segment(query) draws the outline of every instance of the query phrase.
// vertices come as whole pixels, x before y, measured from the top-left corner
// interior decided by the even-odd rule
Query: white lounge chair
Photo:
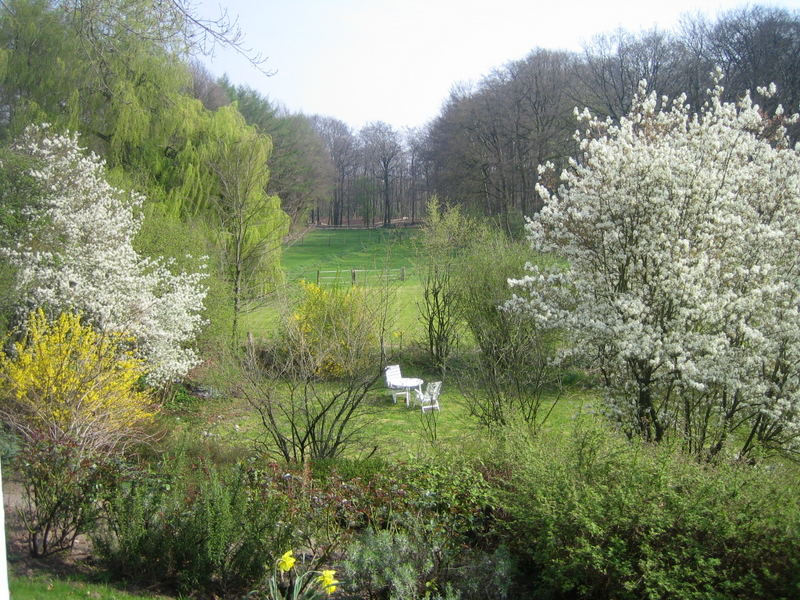
[[[402,377],[401,371],[399,365],[390,365],[385,368],[386,387],[390,390],[394,403],[397,403],[397,397],[401,395],[405,395],[406,406],[410,405],[409,391],[413,390],[421,392],[421,387],[424,380],[417,378],[408,378]]]
[[[427,383],[424,393],[420,388],[415,390],[417,401],[420,405],[422,412],[433,410],[440,410],[438,399],[440,394],[442,383],[441,381],[436,381]]]

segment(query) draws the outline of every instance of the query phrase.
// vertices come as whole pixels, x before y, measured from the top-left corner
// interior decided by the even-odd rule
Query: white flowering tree
[[[83,313],[100,330],[124,332],[133,336],[142,355],[147,361],[149,383],[161,386],[182,376],[200,361],[191,345],[203,323],[201,315],[206,290],[202,283],[203,273],[173,274],[163,262],[138,255],[131,243],[141,224],[138,210],[144,200],[141,196],[118,189],[107,183],[103,160],[79,147],[77,135],[57,135],[46,126],[30,126],[16,143],[15,149],[36,158],[38,165],[30,174],[43,183],[44,195],[27,209],[31,234],[7,251],[18,268],[17,284],[28,307],[44,307],[51,312],[70,311]]]
[[[615,124],[580,113],[580,156],[561,175],[562,186],[557,190],[538,187],[546,206],[527,226],[533,250],[565,257],[568,266],[538,267],[529,264],[527,276],[511,282],[519,292],[508,306],[532,313],[545,324],[561,326],[572,338],[571,350],[592,357],[601,375],[610,412],[629,433],[657,442],[677,433],[691,452],[709,458],[727,453],[744,458],[762,450],[800,450],[800,149],[789,145],[783,125],[798,118],[785,116],[781,108],[769,117],[747,95],[736,104],[722,102],[720,82],[696,114],[680,96],[671,103],[641,90],[630,113]]]

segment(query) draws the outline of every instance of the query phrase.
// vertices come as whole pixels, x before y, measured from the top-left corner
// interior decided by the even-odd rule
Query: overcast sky
[[[533,47],[578,50],[597,33],[608,33],[619,27],[635,32],[654,27],[674,28],[683,13],[702,14],[712,18],[720,12],[744,5],[741,0],[527,0],[229,0],[199,0],[197,9],[208,18],[219,14],[221,4],[233,16],[238,15],[246,46],[268,57],[265,67],[276,74],[266,77],[233,51],[219,49],[204,61],[213,75],[227,74],[232,83],[249,85],[292,111],[333,116],[357,129],[370,121],[383,120],[398,128],[421,126],[435,117],[455,82],[475,82],[496,67],[525,56]],[[759,4],[800,10],[800,0],[767,0]]]

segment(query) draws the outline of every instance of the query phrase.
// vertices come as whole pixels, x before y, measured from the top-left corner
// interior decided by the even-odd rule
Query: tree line
[[[767,82],[776,82],[778,91],[763,108],[773,111],[779,103],[790,110],[800,105],[800,15],[795,11],[755,6],[724,13],[714,20],[686,16],[675,31],[614,32],[598,36],[579,53],[535,48],[527,57],[500,66],[474,85],[456,84],[438,116],[422,128],[399,131],[386,122],[371,122],[358,131],[332,117],[291,113],[250,87],[214,77],[196,59],[210,43],[224,39],[237,45],[236,33],[227,20],[203,21],[184,3],[153,4],[144,0],[9,0],[0,4],[0,141],[7,146],[31,123],[50,123],[54,131],[79,131],[81,144],[104,158],[112,184],[144,194],[144,223],[136,241],[144,254],[183,260],[184,248],[156,232],[170,230],[177,239],[200,241],[197,251],[211,255],[212,292],[206,303],[219,308],[215,322],[232,321],[280,279],[280,245],[288,233],[314,224],[375,226],[419,221],[431,196],[499,221],[509,231],[518,231],[524,215],[535,214],[543,204],[536,187],[539,167],[552,162],[556,174],[576,152],[577,106],[615,121],[628,112],[639,80],[647,79],[648,89],[672,97],[685,91],[685,102],[698,107],[711,83],[711,71],[721,68],[726,101]],[[15,233],[4,228],[6,247]]]
[[[635,33],[622,30],[598,36],[580,53],[535,49],[526,57],[499,67],[475,85],[454,87],[442,110],[425,130],[423,151],[425,190],[482,214],[497,218],[510,229],[521,223],[520,216],[538,212],[543,200],[536,190],[537,168],[548,162],[562,168],[578,150],[573,135],[578,127],[577,108],[616,121],[629,112],[640,80],[647,80],[647,91],[673,98],[685,92],[685,101],[697,110],[705,100],[706,89],[713,89],[712,74],[718,66],[723,73],[724,100],[733,100],[773,81],[777,86],[777,94],[763,108],[773,111],[779,103],[790,112],[800,106],[800,14],[781,9],[755,6],[724,13],[712,22],[702,17],[685,17],[675,31],[652,30]]]

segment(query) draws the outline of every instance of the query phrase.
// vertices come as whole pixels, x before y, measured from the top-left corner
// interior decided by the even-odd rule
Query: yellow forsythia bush
[[[121,333],[102,333],[83,323],[79,315],[64,313],[51,323],[40,308],[29,316],[25,336],[7,353],[0,350],[0,388],[3,400],[0,412],[24,437],[43,436],[53,440],[70,439],[84,447],[112,447],[131,434],[134,426],[152,417],[150,396],[139,388],[139,383],[145,372],[143,361],[136,356],[131,348],[131,339]]]
[[[376,327],[375,307],[371,306],[370,299],[365,289],[357,287],[339,288],[323,288],[313,283],[300,282],[304,294],[303,299],[292,316],[296,343],[308,353],[313,360],[315,375],[326,378],[336,378],[356,373],[370,364],[371,351],[377,348],[378,342]]]

